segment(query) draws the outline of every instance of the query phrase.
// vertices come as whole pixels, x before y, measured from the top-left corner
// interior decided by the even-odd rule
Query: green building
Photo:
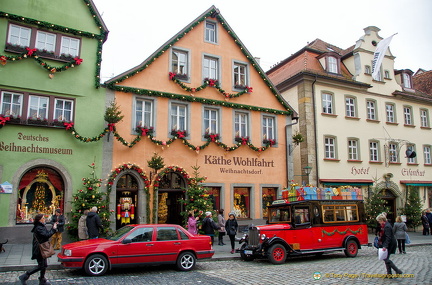
[[[91,170],[88,166],[95,162],[95,175],[100,178],[110,170],[103,169],[104,147],[110,144],[104,136],[94,137],[107,127],[104,118],[106,102],[106,90],[100,87],[100,69],[103,44],[109,33],[92,0],[71,0],[58,2],[46,0],[30,0],[24,1],[2,0],[0,8],[0,190],[0,237],[14,243],[29,241],[32,219],[36,213],[41,212],[51,215],[57,207],[62,209],[70,220],[72,195],[82,188],[82,177],[88,177]]]

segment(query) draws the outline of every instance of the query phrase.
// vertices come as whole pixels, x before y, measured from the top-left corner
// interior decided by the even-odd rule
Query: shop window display
[[[234,212],[236,216],[236,218],[249,218],[250,212],[250,192],[249,188],[235,188],[234,191]]]

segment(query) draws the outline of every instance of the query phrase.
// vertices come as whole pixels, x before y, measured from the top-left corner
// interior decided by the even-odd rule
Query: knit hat
[[[210,216],[211,214],[210,210],[209,212],[208,210],[205,214],[206,216]]]

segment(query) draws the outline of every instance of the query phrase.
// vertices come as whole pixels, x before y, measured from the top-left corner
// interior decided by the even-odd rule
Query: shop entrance
[[[160,180],[160,185],[158,193],[158,223],[163,224],[173,224],[184,225],[184,219],[181,215],[181,213],[184,209],[183,204],[179,200],[185,198],[185,191],[187,184],[185,180],[182,175],[174,171],[166,173]]]
[[[128,224],[132,224],[137,223],[136,215],[137,211],[138,203],[138,182],[135,177],[130,174],[125,174],[119,178],[116,187],[116,230]]]
[[[396,197],[390,189],[383,189],[380,193],[381,197],[385,202],[384,206],[389,208],[389,212],[387,214],[387,218],[392,224],[395,222],[396,214]]]

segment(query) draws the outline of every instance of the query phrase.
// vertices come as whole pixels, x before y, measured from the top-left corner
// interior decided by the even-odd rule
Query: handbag
[[[36,237],[36,235],[35,234],[35,238],[38,243],[40,252],[42,257],[42,258],[46,259],[54,255],[55,253],[55,251],[53,247],[49,241],[48,241],[41,243],[39,241]]]
[[[377,235],[374,240],[374,243],[373,244],[375,248],[379,248],[379,238]]]
[[[405,242],[406,244],[410,244],[411,242],[409,236],[407,232],[405,232]]]
[[[387,258],[388,254],[388,250],[384,251],[383,252],[383,248],[379,248],[378,253],[378,258],[379,260],[383,260]]]

